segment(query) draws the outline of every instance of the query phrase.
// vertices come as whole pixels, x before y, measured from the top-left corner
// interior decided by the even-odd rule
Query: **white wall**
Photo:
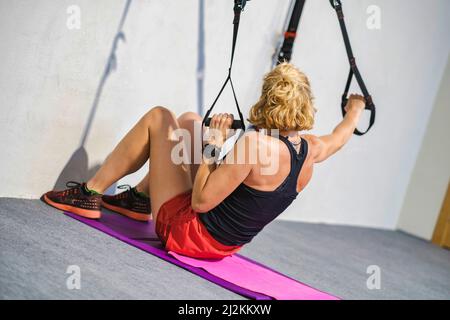
[[[358,63],[377,106],[377,121],[372,131],[362,138],[356,137],[335,157],[317,168],[315,178],[301,197],[298,206],[288,209],[285,218],[300,217],[307,221],[351,224],[385,228],[395,228],[409,179],[434,102],[447,59],[450,45],[450,1],[430,1],[426,3],[418,1],[344,1],[347,23]],[[297,46],[294,61],[310,74],[317,98],[318,113],[316,133],[325,133],[339,117],[338,101],[348,72],[345,63],[345,51],[339,35],[338,26],[322,1],[308,1],[304,12],[316,12],[317,16],[306,15],[302,23],[304,34],[303,41]],[[377,4],[381,8],[382,18],[381,30],[376,31],[365,28],[365,9],[372,4]],[[330,34],[334,34],[336,38],[330,38]]]
[[[432,238],[433,232],[442,206],[449,182],[450,174],[450,128],[449,124],[450,116],[450,59],[448,59],[446,69],[436,101],[429,121],[427,130],[418,156],[411,177],[398,223],[398,228],[402,230],[428,240]]]
[[[0,196],[21,197],[36,197],[53,186],[58,179],[90,175],[135,121],[153,105],[167,105],[177,113],[197,109],[197,76],[199,8],[198,0],[132,1],[123,26],[126,42],[120,41],[116,51],[117,66],[100,85],[126,2],[122,0],[67,0],[53,1],[0,0],[0,33],[3,48],[0,52],[1,131],[0,142],[3,148],[0,164],[2,181]],[[438,88],[449,50],[450,2],[445,0],[421,1],[395,0],[372,1],[344,0],[348,28],[357,60],[378,108],[378,120],[371,133],[362,138],[355,137],[342,152],[329,161],[317,167],[313,182],[281,218],[288,219],[395,228],[402,202]],[[307,1],[294,54],[293,61],[310,76],[319,111],[315,133],[320,134],[330,131],[340,119],[339,100],[348,70],[344,48],[336,17],[327,0]],[[259,95],[262,75],[269,70],[273,48],[285,17],[288,1],[255,0],[250,2],[243,16],[235,64],[234,80],[242,107],[246,112]],[[226,75],[231,41],[232,1],[207,0],[205,6],[205,104],[211,103]],[[80,30],[70,30],[66,27],[67,7],[74,4],[81,8],[82,26]],[[366,29],[367,7],[373,3],[381,7],[381,30]],[[80,141],[93,105],[97,106],[84,148],[80,148]],[[235,108],[228,94],[216,109]],[[144,169],[135,176],[123,181],[133,183],[144,173]],[[98,92],[100,97],[96,105],[95,97]]]

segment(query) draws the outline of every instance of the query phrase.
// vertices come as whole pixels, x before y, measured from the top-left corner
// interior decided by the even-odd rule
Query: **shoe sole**
[[[102,206],[109,210],[120,214],[135,220],[143,222],[147,222],[151,220],[151,215],[149,214],[138,213],[127,209],[109,204],[102,200]]]
[[[55,208],[63,211],[67,211],[89,219],[99,219],[101,216],[101,211],[88,210],[80,208],[75,207],[70,205],[58,203],[51,200],[45,195],[44,195],[43,199],[45,203]]]

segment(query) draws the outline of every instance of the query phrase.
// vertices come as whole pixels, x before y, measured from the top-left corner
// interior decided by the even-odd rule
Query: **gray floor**
[[[69,218],[37,200],[21,200],[0,198],[0,299],[244,299],[239,296],[192,274]],[[450,251],[441,249],[419,239],[397,232],[349,227],[283,222],[274,222],[240,252],[312,286],[346,299],[450,299]],[[81,269],[81,290],[68,290],[66,286],[68,265],[78,265]],[[365,284],[369,275],[365,272],[370,264],[381,268],[381,290],[369,290]]]

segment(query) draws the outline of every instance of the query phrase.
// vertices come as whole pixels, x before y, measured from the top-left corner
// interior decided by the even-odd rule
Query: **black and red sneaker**
[[[49,205],[61,210],[70,212],[86,218],[95,219],[99,219],[101,216],[101,195],[93,191],[89,191],[86,187],[86,183],[81,183],[70,181],[66,183],[68,189],[60,191],[50,191],[44,194],[41,199]]]
[[[151,214],[150,201],[149,197],[139,192],[135,188],[128,185],[120,185],[117,189],[127,189],[127,190],[115,195],[110,196],[108,195],[102,195],[102,204],[105,208],[115,212],[119,213],[132,219],[140,221],[147,221],[151,220]]]

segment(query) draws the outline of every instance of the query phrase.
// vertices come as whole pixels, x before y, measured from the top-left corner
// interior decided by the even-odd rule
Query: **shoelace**
[[[82,186],[82,184],[78,182],[74,181],[69,181],[66,183],[66,187],[70,189],[63,191],[63,196],[66,196],[74,193],[75,190],[79,190],[77,189]]]
[[[126,190],[126,191],[130,191],[132,190],[132,186],[127,184],[125,184],[117,186],[117,189]],[[117,199],[124,199],[128,196],[127,195],[126,193],[118,193],[120,194],[116,195]]]
[[[139,192],[130,185],[126,184],[121,185],[117,186],[117,189],[120,189],[130,191],[133,196],[139,198],[147,198],[149,197],[142,196],[143,193]],[[127,195],[124,193],[120,193],[117,195],[118,199],[126,198]]]
[[[132,189],[132,186],[127,184],[125,184],[117,186],[117,189],[122,189],[122,190],[126,189],[127,191]]]
[[[74,181],[69,181],[66,183],[66,187],[71,188],[76,188],[82,186],[82,184],[78,182]]]

